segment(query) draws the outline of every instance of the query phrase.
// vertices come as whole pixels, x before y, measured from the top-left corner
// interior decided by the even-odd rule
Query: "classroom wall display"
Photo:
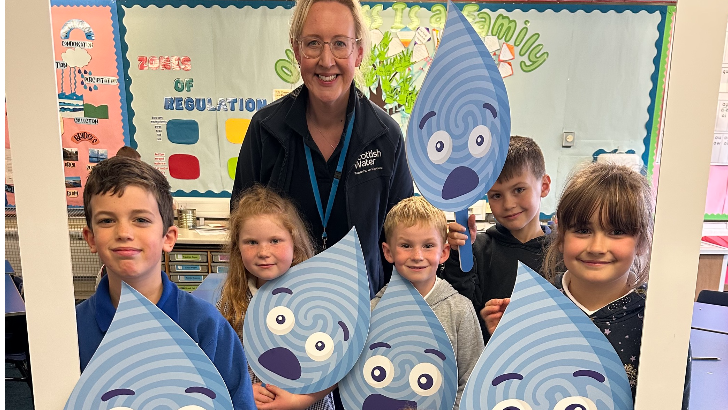
[[[176,196],[229,197],[240,146],[253,113],[271,102],[281,89],[290,89],[302,83],[288,39],[292,2],[120,0],[118,7],[123,50],[132,143],[147,161],[166,171]],[[600,4],[457,4],[495,59],[508,91],[512,120],[511,133],[533,137],[544,150],[548,172],[554,181],[554,192],[560,192],[574,164],[592,160],[595,151],[632,150],[649,163],[655,108],[662,106],[657,91],[661,64],[667,52],[663,48],[668,6]],[[406,130],[415,101],[443,34],[447,7],[441,3],[365,2],[362,6],[373,44],[368,65],[363,67],[361,89],[377,104],[385,109]],[[174,154],[184,154],[197,158],[200,174],[171,172],[166,162]],[[558,195],[550,195],[542,202],[542,212],[553,213]],[[564,147],[564,131],[576,133],[571,147]],[[183,157],[178,164],[196,166],[192,157]]]
[[[95,164],[113,154],[129,140],[123,79],[119,57],[119,40],[115,0],[52,0],[51,6],[52,31],[57,83],[59,120],[61,129],[64,168],[67,179],[66,188],[68,205],[77,206],[83,205],[83,186],[90,170]]]
[[[12,159],[9,138],[9,134],[7,114],[7,108],[5,103],[5,206],[15,206],[14,180],[13,178]]]
[[[420,193],[434,206],[445,211],[455,212],[455,221],[464,226],[468,226],[468,208],[481,199],[496,181],[504,165],[509,147],[511,120],[507,93],[501,74],[492,56],[471,25],[453,3],[449,2],[446,27],[436,54],[420,89],[407,127],[406,150],[410,173]],[[465,272],[472,270],[473,260],[470,233],[466,232],[468,237],[459,254],[461,269]]]
[[[339,242],[310,259],[291,268],[283,275],[264,284],[253,297],[248,308],[243,326],[243,342],[250,368],[265,384],[272,384],[294,394],[305,394],[319,392],[336,384],[351,370],[363,349],[369,328],[370,314],[368,277],[358,236],[353,227]]]
[[[398,409],[416,409],[451,410],[455,401],[458,385],[457,365],[454,351],[446,332],[435,314],[419,292],[394,269],[385,291],[372,313],[370,331],[366,341],[365,348],[353,369],[338,385],[345,410]]]
[[[718,107],[716,117],[713,148],[712,152],[706,201],[705,220],[728,220],[728,29],[727,27],[720,82]]]
[[[546,280],[519,261],[514,292],[501,320],[470,375],[461,399],[460,408],[464,410],[498,409],[561,410],[577,409],[592,410],[632,410],[633,404],[629,381],[621,360],[608,340],[581,309]]]
[[[229,197],[239,150],[253,114],[273,101],[274,89],[291,89],[298,80],[298,72],[288,40],[288,31],[292,2],[246,2],[242,1],[200,2],[122,1],[118,3],[126,73],[129,78],[127,87],[132,144],[147,162],[151,163],[167,175],[175,195]]]
[[[206,354],[184,330],[155,305],[130,286],[122,281],[121,294],[117,310],[106,334],[77,383],[64,408],[70,410],[163,408],[232,410],[233,406],[228,390],[221,376]]]
[[[674,32],[676,6],[671,6],[667,8],[666,22],[663,33],[662,50],[659,64],[657,70],[658,75],[657,80],[657,86],[655,103],[653,109],[653,117],[651,135],[649,142],[648,160],[647,167],[647,176],[651,180],[653,189],[653,201],[656,201],[658,183],[659,179],[664,128],[665,108],[667,100],[667,83],[669,76],[669,63],[668,59]]]

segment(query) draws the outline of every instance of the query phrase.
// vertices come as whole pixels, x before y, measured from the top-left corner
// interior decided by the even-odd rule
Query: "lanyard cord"
[[[323,248],[326,249],[327,234],[326,229],[331,212],[335,196],[342,173],[344,162],[352,134],[355,115],[355,110],[352,114],[347,127],[344,141],[344,145],[340,153],[333,182],[330,191],[325,213],[323,211],[321,199],[317,181],[313,165],[310,147],[304,143],[305,152],[310,180],[313,190],[318,212],[322,222],[323,228],[322,238],[323,242]]]

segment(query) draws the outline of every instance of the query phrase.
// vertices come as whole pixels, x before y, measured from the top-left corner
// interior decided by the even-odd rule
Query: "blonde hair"
[[[564,244],[565,233],[570,230],[588,226],[592,215],[597,214],[601,229],[617,229],[637,238],[636,247],[640,254],[636,256],[630,270],[630,280],[627,284],[633,289],[647,282],[649,271],[650,255],[654,225],[652,192],[647,178],[628,167],[612,164],[592,163],[582,168],[572,176],[564,190],[556,211],[558,226],[553,235],[544,260],[543,273],[549,279],[553,279],[559,271],[564,271],[563,255],[560,250]]]
[[[355,36],[360,39],[359,44],[363,49],[365,57],[369,52],[369,31],[365,23],[360,3],[358,0],[297,0],[294,13],[291,19],[289,38],[291,46],[295,48],[296,43],[299,39],[303,30],[303,26],[308,16],[311,7],[314,3],[321,2],[334,2],[342,4],[351,11],[354,22]]]
[[[242,325],[249,302],[247,296],[249,274],[245,268],[239,249],[238,241],[243,226],[248,219],[264,215],[276,217],[281,226],[288,230],[292,238],[293,246],[293,254],[292,267],[314,256],[314,249],[307,229],[297,210],[293,204],[268,188],[259,185],[255,185],[244,192],[230,218],[230,231],[228,241],[225,247],[230,256],[230,262],[228,274],[223,286],[219,307],[222,314],[231,325],[239,334],[242,330]]]
[[[370,39],[369,30],[365,22],[364,17],[359,0],[297,0],[291,20],[289,32],[289,40],[292,48],[295,50],[297,46],[297,42],[300,38],[304,24],[308,16],[311,7],[314,3],[321,2],[335,2],[343,5],[348,8],[352,15],[354,22],[355,37],[359,39],[358,45],[363,49],[363,57],[361,62],[361,66],[367,67],[368,65],[370,50]],[[360,68],[356,69],[355,79],[359,84],[363,84],[363,78]]]
[[[384,225],[385,240],[389,241],[392,237],[396,228],[401,227],[411,227],[415,225],[421,225],[430,226],[436,229],[440,234],[444,243],[447,238],[447,221],[444,212],[432,205],[421,196],[413,196],[402,200],[389,211],[386,217]]]

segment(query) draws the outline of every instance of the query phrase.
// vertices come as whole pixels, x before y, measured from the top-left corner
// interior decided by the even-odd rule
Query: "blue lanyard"
[[[352,133],[355,116],[355,112],[353,112],[350,120],[347,126],[343,147],[339,155],[339,159],[330,192],[325,213],[323,211],[321,199],[317,181],[312,161],[311,151],[308,145],[304,143],[306,157],[310,180],[313,190],[318,212],[322,221],[323,229],[322,237],[323,243],[323,249],[326,249],[326,243],[327,237],[326,228],[330,216],[333,203],[340,179],[342,170]]]

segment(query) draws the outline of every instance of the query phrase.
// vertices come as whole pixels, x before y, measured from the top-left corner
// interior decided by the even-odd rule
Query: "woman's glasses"
[[[307,36],[298,40],[304,58],[311,59],[315,59],[320,57],[323,51],[324,45],[328,44],[333,57],[339,59],[346,59],[353,53],[356,43],[362,39],[343,36],[336,36],[326,43],[317,37]]]

